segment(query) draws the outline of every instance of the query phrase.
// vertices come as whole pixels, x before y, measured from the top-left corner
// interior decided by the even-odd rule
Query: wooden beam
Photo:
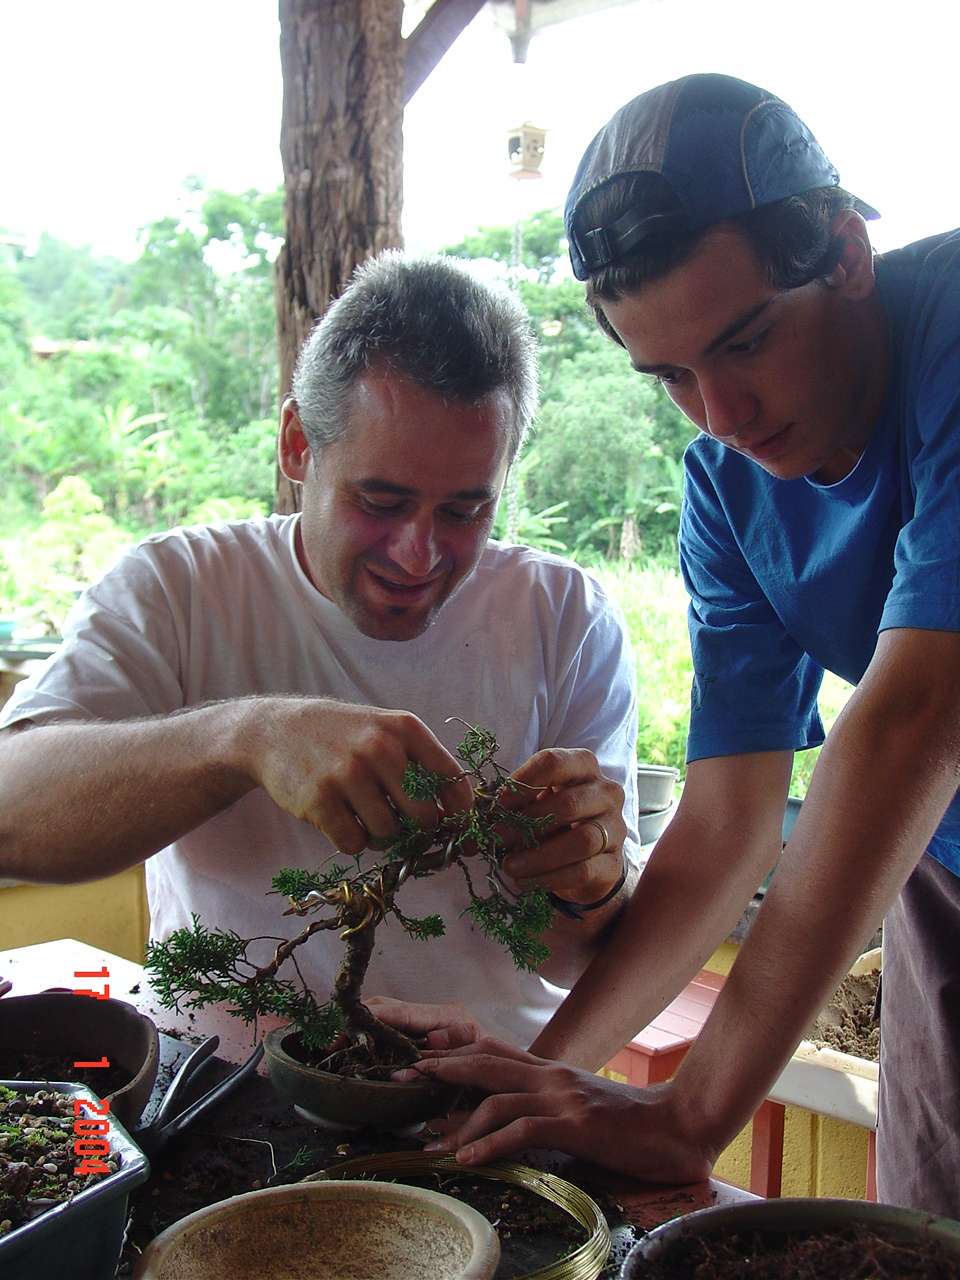
[[[416,28],[404,41],[405,64],[404,105],[408,103],[461,33],[484,5],[485,0],[435,0]]]

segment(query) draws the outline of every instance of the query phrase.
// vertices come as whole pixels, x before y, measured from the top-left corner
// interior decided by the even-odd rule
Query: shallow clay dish
[[[142,1254],[134,1280],[491,1280],[501,1254],[497,1234],[482,1215],[456,1199],[429,1190],[382,1182],[332,1181],[265,1189],[233,1197],[193,1213],[159,1235]]]
[[[428,1080],[407,1082],[365,1080],[340,1076],[305,1065],[292,1055],[299,1035],[288,1026],[269,1032],[264,1039],[265,1059],[270,1080],[279,1095],[300,1109],[302,1113],[331,1127],[353,1129],[369,1126],[396,1131],[445,1113],[451,1098],[451,1089]]]

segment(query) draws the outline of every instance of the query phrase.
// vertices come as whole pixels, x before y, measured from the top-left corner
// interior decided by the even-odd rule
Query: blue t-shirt
[[[681,567],[691,599],[689,619],[694,671],[688,760],[758,751],[811,748],[824,740],[816,698],[825,668],[856,684],[872,660],[879,630],[906,627],[960,632],[960,235],[959,231],[922,241],[877,259],[878,288],[891,333],[891,376],[883,410],[860,461],[843,480],[828,486],[809,479],[781,480],[709,436],[701,435],[687,448],[680,532]],[[960,875],[960,800],[953,801],[928,851]]]

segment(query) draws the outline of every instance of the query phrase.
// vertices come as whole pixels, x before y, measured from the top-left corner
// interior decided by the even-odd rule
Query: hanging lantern
[[[541,176],[539,172],[543,157],[546,130],[527,122],[508,132],[508,155],[511,166],[511,176],[518,178],[533,178]]]

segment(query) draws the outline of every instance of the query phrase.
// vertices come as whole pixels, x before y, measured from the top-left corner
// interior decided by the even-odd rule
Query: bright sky
[[[692,71],[719,70],[758,82],[790,102],[810,125],[838,168],[844,185],[882,211],[873,236],[881,249],[960,224],[960,167],[956,160],[957,23],[948,0],[855,4],[824,0],[638,0],[539,32],[524,66],[513,66],[507,39],[486,11],[481,12],[413,100],[405,119],[405,231],[409,248],[422,251],[455,241],[478,224],[511,222],[527,211],[561,204],[583,146],[619,105],[654,84]],[[183,178],[194,173],[225,189],[267,188],[282,181],[278,149],[281,97],[276,0],[167,0],[162,6],[142,0],[8,0],[0,6],[0,119],[4,120],[0,175],[0,227],[35,238],[41,230],[126,257],[135,256],[137,227],[176,210]],[[506,133],[526,118],[548,130],[542,180],[521,183],[507,176]]]

